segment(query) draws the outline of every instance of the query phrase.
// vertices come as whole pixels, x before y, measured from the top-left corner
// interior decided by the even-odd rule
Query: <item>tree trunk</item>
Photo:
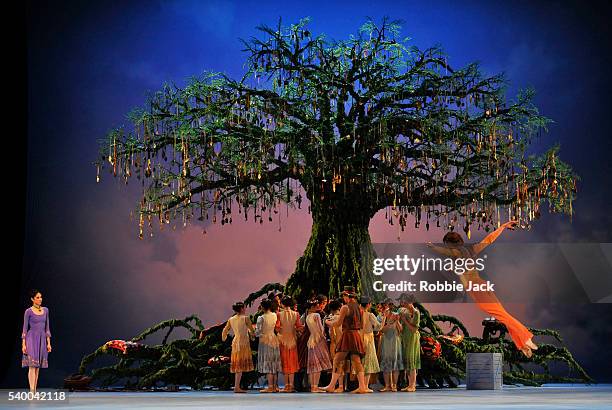
[[[286,292],[294,296],[300,303],[317,294],[323,294],[329,297],[337,297],[342,291],[344,286],[353,285],[357,292],[361,293],[363,287],[368,286],[371,290],[371,283],[367,283],[371,277],[368,271],[371,267],[371,261],[374,254],[368,229],[370,218],[368,210],[361,211],[357,206],[342,207],[340,210],[317,203],[312,208],[313,221],[311,236],[303,255],[298,259],[295,270],[287,282],[286,287]]]

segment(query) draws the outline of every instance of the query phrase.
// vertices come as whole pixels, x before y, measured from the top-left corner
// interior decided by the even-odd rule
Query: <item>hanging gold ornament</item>
[[[113,175],[116,176],[116,172],[117,156],[116,145],[116,141],[114,138],[113,143]]]
[[[139,239],[143,239],[143,231],[144,221],[144,217],[141,211],[139,219]]]

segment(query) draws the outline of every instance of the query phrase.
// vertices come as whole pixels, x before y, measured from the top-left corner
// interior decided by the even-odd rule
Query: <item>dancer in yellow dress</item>
[[[253,331],[252,324],[248,316],[245,315],[245,307],[243,302],[237,302],[232,307],[235,313],[227,322],[222,332],[222,340],[226,341],[228,334],[233,333],[230,369],[230,372],[235,374],[234,393],[245,393],[246,391],[241,388],[240,384],[242,373],[254,370],[250,340],[253,336]]]

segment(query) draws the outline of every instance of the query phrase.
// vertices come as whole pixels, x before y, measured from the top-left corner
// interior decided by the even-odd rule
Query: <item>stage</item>
[[[506,387],[502,390],[494,391],[469,391],[464,388],[433,390],[420,390],[415,393],[376,393],[364,395],[344,394],[314,394],[306,393],[284,394],[261,394],[255,391],[244,394],[235,394],[231,392],[203,391],[159,392],[77,392],[69,394],[68,402],[60,403],[22,403],[8,402],[4,390],[2,408],[28,408],[79,409],[131,409],[142,408],[150,410],[177,407],[183,409],[192,408],[225,409],[236,407],[247,409],[291,408],[318,409],[403,409],[407,408],[467,410],[478,409],[548,409],[552,408],[575,409],[612,409],[612,384],[587,386],[577,385],[549,385],[541,388],[525,387]]]

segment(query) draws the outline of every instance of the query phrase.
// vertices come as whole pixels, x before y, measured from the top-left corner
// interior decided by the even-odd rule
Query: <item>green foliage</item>
[[[273,291],[284,291],[284,285],[277,283],[269,283],[265,285],[258,291],[251,293],[244,301],[245,306],[250,307],[253,303],[253,302],[263,296],[264,296]]]
[[[390,206],[403,230],[409,214],[443,222],[448,229],[480,225],[479,214],[488,214],[487,227],[497,224],[508,215],[526,227],[539,213],[540,204],[548,201],[551,211],[572,214],[576,177],[570,166],[558,160],[557,147],[539,159],[528,159],[524,154],[535,136],[545,129],[550,120],[542,116],[533,103],[534,89],[525,89],[512,101],[506,100],[504,75],[485,75],[475,62],[456,69],[439,46],[421,50],[400,34],[401,22],[384,18],[380,24],[370,19],[346,40],[332,40],[309,32],[309,17],[295,24],[257,27],[261,35],[242,41],[246,55],[245,74],[239,81],[211,71],[192,78],[184,88],[166,83],[161,90],[149,94],[145,106],[132,111],[127,118],[134,124],[111,131],[101,149],[98,167],[110,165],[113,173],[126,181],[134,175],[142,181],[144,194],[140,206],[141,237],[145,225],[153,229],[152,216],[159,220],[160,229],[175,218],[183,223],[220,217],[222,224],[232,223],[235,211],[262,224],[266,212],[271,222],[281,203],[300,207],[304,192],[310,201],[313,218],[324,213],[338,217],[352,209],[360,209],[366,222],[379,210]]]

